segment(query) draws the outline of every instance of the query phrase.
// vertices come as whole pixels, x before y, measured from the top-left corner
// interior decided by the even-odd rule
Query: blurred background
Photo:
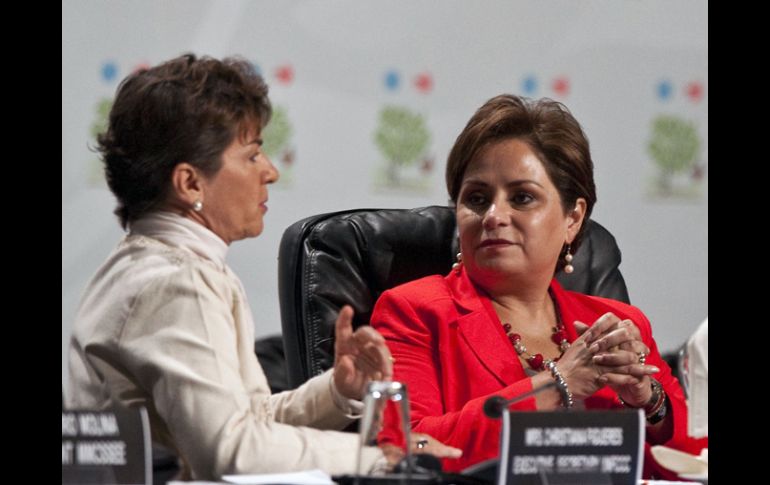
[[[678,349],[708,313],[708,5],[701,1],[489,1],[331,1],[69,0],[62,2],[62,384],[66,387],[68,341],[79,297],[88,280],[122,236],[94,146],[94,135],[103,129],[118,82],[137,68],[153,65],[186,52],[217,57],[237,54],[251,61],[268,82],[275,115],[265,134],[265,149],[283,176],[271,189],[265,232],[258,238],[233,244],[228,261],[243,281],[255,316],[257,337],[280,333],[276,262],[280,238],[287,225],[311,214],[354,208],[408,208],[447,203],[443,172],[449,149],[471,115],[486,99],[501,93],[553,98],[566,104],[581,123],[591,142],[599,198],[593,216],[614,234],[623,253],[622,269],[632,302],[648,315],[661,351]]]

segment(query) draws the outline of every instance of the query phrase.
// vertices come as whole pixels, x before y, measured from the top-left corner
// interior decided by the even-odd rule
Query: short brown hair
[[[476,111],[456,140],[448,157],[446,172],[446,184],[452,202],[456,203],[464,175],[469,165],[483,147],[492,142],[513,138],[519,139],[527,143],[543,162],[545,169],[560,195],[565,213],[573,208],[578,198],[583,197],[586,201],[585,220],[589,218],[596,200],[596,191],[593,175],[593,164],[590,153],[588,140],[578,122],[563,104],[547,98],[532,100],[513,95],[505,94],[490,99]],[[579,247],[586,226],[585,222],[571,245],[574,251]],[[563,265],[560,258],[559,268]]]
[[[267,96],[268,88],[250,62],[239,58],[216,59],[186,54],[156,66],[134,72],[121,82],[109,116],[108,130],[98,136],[98,149],[104,162],[107,183],[119,202],[115,211],[123,228],[164,201],[170,186],[170,178],[174,168],[179,162],[188,162],[210,176],[221,168],[221,155],[236,136],[244,136],[248,129],[262,130],[271,117],[271,106]]]

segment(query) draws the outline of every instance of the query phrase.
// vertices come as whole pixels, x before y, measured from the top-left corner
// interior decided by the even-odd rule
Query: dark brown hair
[[[515,138],[526,142],[542,161],[546,171],[559,193],[565,213],[573,208],[579,196],[586,200],[586,211],[584,223],[572,244],[573,251],[578,248],[596,200],[596,191],[593,175],[593,164],[590,153],[588,140],[578,122],[564,105],[551,99],[532,100],[513,95],[499,95],[489,100],[477,110],[458,137],[449,155],[446,170],[446,184],[452,202],[456,203],[464,175],[469,165],[485,145],[505,139]],[[558,270],[564,265],[560,257]]]
[[[110,112],[108,130],[98,136],[98,149],[104,162],[107,183],[119,202],[115,211],[123,228],[164,201],[170,186],[170,178],[175,166],[181,162],[188,162],[210,177],[221,168],[221,155],[236,136],[245,136],[248,130],[259,130],[267,124],[271,115],[271,106],[267,96],[267,86],[248,61],[238,58],[215,59],[186,54],[156,66],[135,72],[122,81]]]

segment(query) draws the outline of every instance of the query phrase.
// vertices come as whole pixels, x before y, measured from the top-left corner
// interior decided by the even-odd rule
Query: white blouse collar
[[[144,216],[130,225],[130,235],[140,235],[156,239],[172,246],[184,248],[191,251],[200,256],[211,261],[224,269],[228,245],[213,232],[199,223],[171,212],[157,211]]]

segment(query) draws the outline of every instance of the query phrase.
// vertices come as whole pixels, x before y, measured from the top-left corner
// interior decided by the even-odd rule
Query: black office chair
[[[279,253],[279,294],[284,346],[287,364],[289,387],[293,388],[332,366],[334,357],[334,324],[340,308],[348,303],[355,309],[354,326],[368,324],[376,300],[385,290],[414,279],[433,274],[448,274],[455,259],[458,246],[454,210],[443,205],[415,209],[358,209],[312,216],[294,223],[283,233]],[[593,221],[588,221],[586,236],[572,263],[576,271],[569,275],[563,273],[556,276],[565,288],[629,302],[624,280],[618,269],[621,255],[614,238],[605,228]]]

